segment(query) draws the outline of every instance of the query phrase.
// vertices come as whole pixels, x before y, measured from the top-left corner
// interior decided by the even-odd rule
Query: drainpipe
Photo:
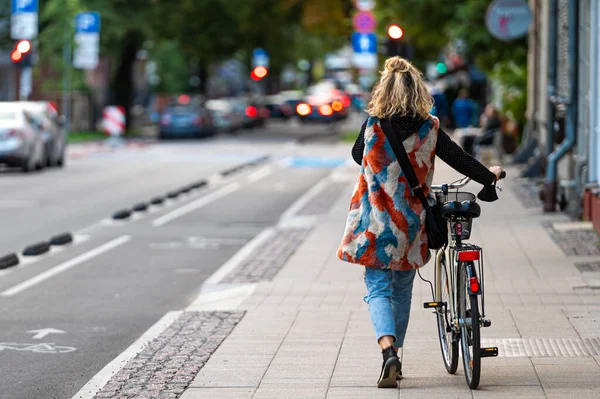
[[[548,14],[549,25],[548,32],[548,78],[547,87],[548,93],[546,135],[546,151],[545,155],[548,156],[554,151],[554,123],[556,96],[556,88],[557,80],[556,73],[558,37],[557,33],[558,17],[558,0],[550,0]]]
[[[578,26],[577,24],[578,0],[570,0],[568,3],[568,49],[570,90],[565,129],[565,138],[557,148],[548,157],[548,163],[546,179],[544,190],[544,212],[555,212],[556,208],[557,186],[557,170],[558,163],[573,147],[575,143],[577,116],[577,87],[578,79],[577,56],[577,34]],[[556,5],[556,0],[551,0],[551,11]],[[551,49],[556,47],[551,38]],[[556,18],[552,24],[556,29]]]

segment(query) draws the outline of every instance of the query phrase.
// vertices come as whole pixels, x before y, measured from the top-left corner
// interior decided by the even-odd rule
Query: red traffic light
[[[396,40],[401,39],[404,33],[400,26],[394,24],[388,27],[388,35],[391,39]]]
[[[11,60],[14,62],[18,62],[22,59],[22,55],[19,51],[15,50],[14,50],[11,55]]]
[[[268,73],[268,69],[263,66],[256,66],[251,73],[251,78],[256,81],[260,80],[265,77]]]
[[[22,40],[18,42],[16,46],[16,51],[17,51],[22,54],[26,54],[27,53],[30,51],[32,46],[31,45],[30,41],[26,40]]]

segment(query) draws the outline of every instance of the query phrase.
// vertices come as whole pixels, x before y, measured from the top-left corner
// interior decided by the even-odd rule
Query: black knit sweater
[[[436,155],[446,163],[460,173],[470,178],[483,185],[490,185],[494,184],[496,180],[496,176],[486,167],[464,151],[440,128],[438,131],[438,135],[436,147]],[[403,141],[419,130],[425,120],[419,117],[393,115],[391,121],[401,133],[400,140]],[[367,121],[365,121],[362,126],[358,137],[352,149],[352,156],[356,163],[361,166],[364,149],[364,134],[366,127]]]

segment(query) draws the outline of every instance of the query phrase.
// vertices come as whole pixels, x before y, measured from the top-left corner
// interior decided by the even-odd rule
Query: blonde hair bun
[[[384,67],[384,71],[393,73],[396,72],[405,73],[410,71],[411,67],[411,63],[400,57],[396,56],[390,58],[385,61]]]

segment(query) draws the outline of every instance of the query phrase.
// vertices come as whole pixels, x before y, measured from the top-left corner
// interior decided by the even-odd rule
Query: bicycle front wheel
[[[458,304],[459,322],[461,333],[461,345],[464,371],[467,383],[472,390],[478,387],[480,379],[480,317],[478,309],[478,295],[469,293],[469,280],[467,272],[468,263],[461,263],[460,266],[458,285]]]
[[[451,312],[448,308],[450,305],[450,284],[446,269],[445,258],[442,258],[439,273],[438,285],[436,288],[436,301],[446,303],[447,307],[436,308],[437,324],[441,351],[445,367],[448,373],[454,374],[458,367],[458,359],[459,355],[458,342],[455,338],[456,333],[453,333]]]

